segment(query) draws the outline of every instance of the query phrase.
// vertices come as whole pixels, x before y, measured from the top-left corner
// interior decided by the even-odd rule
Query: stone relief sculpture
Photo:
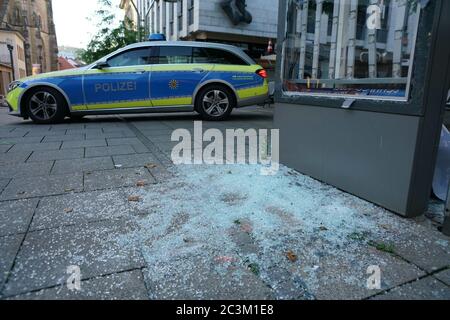
[[[250,12],[246,10],[247,5],[245,0],[226,0],[221,3],[223,9],[234,25],[238,25],[240,23],[245,23],[250,24],[253,18]]]

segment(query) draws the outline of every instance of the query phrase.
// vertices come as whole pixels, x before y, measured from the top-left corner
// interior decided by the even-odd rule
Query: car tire
[[[44,87],[46,88],[37,88],[28,93],[25,102],[28,115],[35,123],[42,124],[47,124],[58,123],[64,120],[64,119],[67,114],[67,103],[61,93],[52,88]]]
[[[234,94],[228,87],[220,85],[210,85],[200,90],[197,96],[195,107],[195,109],[201,116],[204,120],[211,121],[222,121],[227,119],[230,115],[232,111],[236,106],[236,99]]]

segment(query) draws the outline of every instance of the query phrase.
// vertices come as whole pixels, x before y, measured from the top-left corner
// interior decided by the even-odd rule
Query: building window
[[[178,31],[182,31],[183,29],[183,6],[184,2],[183,1],[179,1],[181,2],[178,2],[177,10],[178,18]]]
[[[169,4],[170,8],[169,6],[169,33],[170,35],[174,35],[174,6],[173,4]]]
[[[194,0],[188,0],[188,23],[189,25],[193,25],[194,23]]]
[[[160,11],[160,4],[157,4],[156,7],[157,7],[156,14],[156,25],[155,30],[157,32],[155,33],[160,32],[160,18],[161,20]]]
[[[25,58],[24,49],[18,45],[17,46],[18,59],[22,61],[25,61]]]
[[[300,94],[336,96],[350,96],[358,98],[382,98],[392,100],[407,100],[409,95],[409,85],[414,57],[415,40],[418,28],[420,9],[416,1],[401,1],[387,0],[380,2],[376,0],[356,0],[348,1],[326,0],[308,1],[288,0],[286,15],[286,37],[283,44],[283,65],[282,72],[284,93],[289,95]]]

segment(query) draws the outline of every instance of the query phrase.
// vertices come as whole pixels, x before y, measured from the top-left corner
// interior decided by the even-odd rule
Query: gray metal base
[[[280,129],[280,157],[281,163],[319,180],[330,184],[343,190],[384,207],[406,217],[415,217],[423,214],[427,207],[429,194],[422,195],[412,201],[411,185],[416,148],[415,141],[418,134],[422,118],[418,117],[321,107],[278,103],[275,108],[275,127]]]

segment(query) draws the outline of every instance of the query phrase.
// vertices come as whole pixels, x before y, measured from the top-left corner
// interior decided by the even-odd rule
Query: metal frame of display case
[[[448,91],[450,87],[450,17],[450,0],[431,0],[421,9],[411,74],[409,96],[407,101],[396,101],[379,97],[339,96],[314,94],[286,94],[283,90],[282,72],[284,55],[283,45],[286,35],[287,0],[279,0],[279,24],[277,50],[277,63],[275,101],[275,126],[280,129],[280,154],[281,162],[317,179],[328,183],[407,217],[413,217],[423,214],[428,204]],[[322,121],[325,125],[324,129],[311,130],[310,123],[317,125]],[[340,141],[330,135],[334,134],[342,136],[342,149],[339,148]],[[392,143],[383,149],[383,139]],[[387,125],[385,136],[379,127]],[[381,188],[393,188],[390,194]],[[358,80],[342,80],[343,83]],[[327,154],[320,148],[328,148]],[[398,177],[391,177],[398,171]],[[378,181],[364,181],[370,178]],[[371,175],[367,174],[371,170],[375,172]],[[402,169],[403,161],[407,167]],[[393,167],[388,167],[391,160]],[[362,80],[371,83],[370,79]]]

